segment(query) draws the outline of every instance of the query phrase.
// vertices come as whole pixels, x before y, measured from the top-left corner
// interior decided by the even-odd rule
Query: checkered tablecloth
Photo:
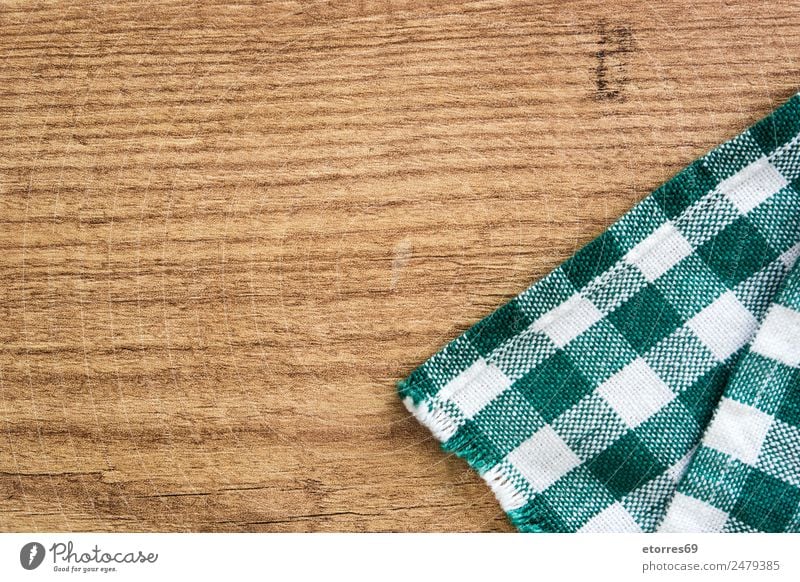
[[[800,269],[792,269],[800,252],[800,97],[799,93],[767,117],[705,155],[651,193],[601,235],[560,266],[448,344],[397,385],[407,408],[441,440],[444,449],[464,458],[487,481],[515,526],[522,531],[572,532],[577,531],[800,531]]]

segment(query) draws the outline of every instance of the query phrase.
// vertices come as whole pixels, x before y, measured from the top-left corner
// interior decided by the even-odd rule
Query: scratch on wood
[[[408,239],[404,239],[396,243],[393,254],[391,284],[390,286],[391,290],[395,291],[402,273],[412,256],[412,249],[410,241]]]

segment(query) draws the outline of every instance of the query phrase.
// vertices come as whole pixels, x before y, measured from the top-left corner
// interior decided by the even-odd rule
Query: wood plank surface
[[[446,455],[399,403],[394,384],[450,339],[548,272],[695,157],[762,117],[797,91],[800,68],[800,8],[790,1],[540,2],[187,2],[1,1],[0,9],[0,531],[511,531],[493,495],[463,461]]]

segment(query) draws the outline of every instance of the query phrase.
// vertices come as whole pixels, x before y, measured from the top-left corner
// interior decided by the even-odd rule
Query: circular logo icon
[[[45,555],[45,549],[43,545],[37,542],[29,542],[23,546],[20,552],[20,562],[23,568],[27,570],[32,570],[40,566],[44,559]]]

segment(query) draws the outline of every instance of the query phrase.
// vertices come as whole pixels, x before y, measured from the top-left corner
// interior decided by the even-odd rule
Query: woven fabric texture
[[[800,531],[800,266],[793,268],[800,253],[800,92],[763,120],[701,157],[638,203],[606,231],[557,268],[442,348],[397,385],[407,408],[441,441],[444,449],[465,459],[487,482],[519,531],[576,532]]]

